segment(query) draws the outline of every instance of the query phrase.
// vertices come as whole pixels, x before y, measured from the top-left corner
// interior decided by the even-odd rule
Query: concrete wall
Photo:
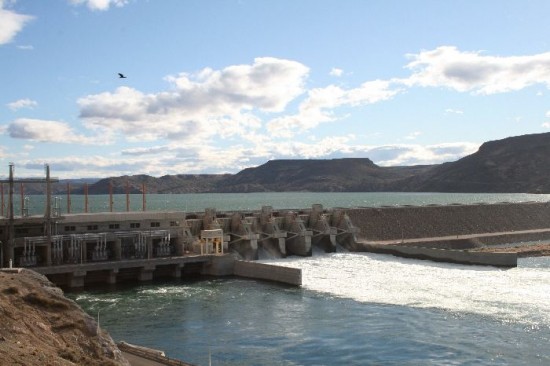
[[[517,267],[517,253],[491,253],[473,252],[457,250],[439,249],[421,247],[392,245],[379,245],[365,244],[364,250],[371,252],[396,255],[394,256],[419,259],[426,259],[436,261],[464,264],[486,265],[502,267]]]
[[[234,274],[238,276],[278,282],[294,285],[301,286],[302,282],[302,273],[301,269],[285,267],[262,263],[239,260],[235,262]]]
[[[359,238],[372,241],[381,240],[397,240],[402,238],[416,238],[500,232],[546,228],[550,227],[550,203],[524,203],[518,204],[501,203],[497,204],[457,205],[363,208],[355,208],[346,210],[354,225],[360,228]],[[540,235],[536,237],[540,239],[549,238]]]
[[[204,264],[202,269],[201,274],[205,275],[220,276],[228,276],[234,274],[235,258],[229,254],[219,256],[213,255],[209,257],[211,258],[210,262]]]

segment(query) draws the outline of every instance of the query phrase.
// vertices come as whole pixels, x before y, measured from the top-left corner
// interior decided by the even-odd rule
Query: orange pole
[[[84,186],[85,198],[85,213],[88,213],[88,185],[86,182]]]
[[[126,182],[126,189],[125,187],[126,195],[126,211],[128,212],[130,211],[130,207],[129,190],[129,183],[127,179]]]
[[[21,205],[21,215],[23,218],[24,214],[24,187],[23,183],[20,183],[20,187]]]
[[[144,182],[142,185],[142,211],[146,211],[146,187]]]
[[[109,181],[109,202],[110,212],[113,212],[113,190],[112,181]]]
[[[71,212],[71,198],[70,191],[71,189],[70,184],[71,183],[67,182],[67,213],[70,214]]]

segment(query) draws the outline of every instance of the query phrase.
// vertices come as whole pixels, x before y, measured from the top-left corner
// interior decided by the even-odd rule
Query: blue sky
[[[276,159],[323,159],[345,157],[367,157],[382,166],[425,164],[453,161],[476,151],[482,142],[523,134],[550,132],[550,1],[473,1],[232,0],[218,1],[194,0],[0,0],[0,165],[0,175],[7,175],[9,161],[15,163],[17,176],[41,176],[46,162],[58,178],[102,177],[136,174],[159,176],[167,174],[232,173]],[[118,79],[119,71],[128,78]]]

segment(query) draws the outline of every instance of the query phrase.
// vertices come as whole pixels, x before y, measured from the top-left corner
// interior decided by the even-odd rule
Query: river
[[[95,289],[68,294],[93,316],[99,316],[101,325],[113,338],[164,350],[170,356],[201,365],[370,365],[549,365],[550,358],[550,257],[520,259],[517,268],[509,269],[436,263],[368,253],[339,252],[328,254],[316,252],[309,258],[296,257],[267,261],[303,269],[303,286],[299,288],[258,281],[235,278],[197,278]],[[458,203],[548,200],[548,196],[518,195],[482,195],[399,194],[407,200],[375,202],[373,194],[357,194],[353,206],[408,204]],[[255,201],[255,208],[269,203],[273,206],[306,207],[321,202],[327,207],[346,207],[346,204],[332,205],[328,193],[326,201],[320,201],[323,195],[305,193],[293,196],[292,206],[281,197],[270,202]],[[235,199],[215,194],[205,205],[230,210],[232,206],[223,204]],[[310,194],[316,201],[306,201]]]

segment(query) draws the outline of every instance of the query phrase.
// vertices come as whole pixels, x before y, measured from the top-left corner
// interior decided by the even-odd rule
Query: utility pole
[[[46,203],[44,219],[45,219],[45,230],[47,238],[47,256],[46,261],[47,265],[51,265],[51,186],[51,182],[58,182],[58,179],[50,177],[50,172],[49,165],[45,164],[46,174],[46,179],[40,178],[31,178],[15,179],[14,176],[15,164],[11,162],[9,164],[9,176],[7,180],[0,180],[0,184],[5,183],[9,183],[8,208],[8,238],[7,243],[4,243],[3,252],[4,259],[7,263],[11,261],[15,263],[14,253],[15,241],[15,226],[14,203],[14,187],[15,183],[46,183],[47,187],[46,192]]]

